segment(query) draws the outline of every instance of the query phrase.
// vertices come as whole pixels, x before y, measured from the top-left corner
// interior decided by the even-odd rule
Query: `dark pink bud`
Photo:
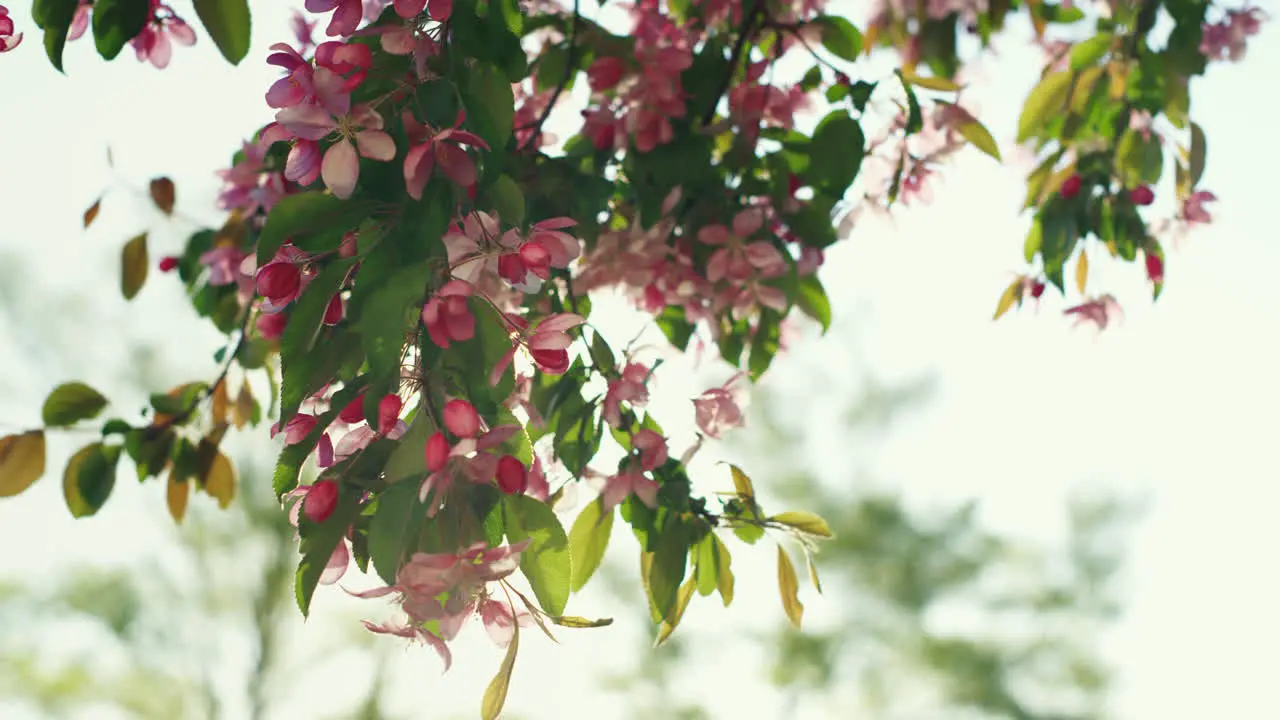
[[[1149,279],[1154,283],[1159,284],[1163,282],[1163,262],[1159,255],[1152,253],[1145,253],[1145,261],[1146,269]]]
[[[1073,198],[1080,192],[1082,185],[1082,178],[1077,174],[1073,174],[1065,180],[1060,188],[1059,193],[1061,197],[1068,200]]]
[[[502,492],[509,495],[522,494],[527,487],[528,479],[527,467],[512,455],[505,455],[498,460],[496,472],[497,484]]]
[[[567,350],[563,349],[531,349],[531,354],[535,362],[543,372],[550,374],[557,375],[565,373],[570,365]]]
[[[537,242],[529,242],[519,250],[519,256],[528,269],[538,277],[544,280],[548,279],[549,273],[550,254],[542,244]]]
[[[286,303],[295,297],[300,287],[301,281],[301,273],[298,267],[292,263],[284,262],[272,262],[259,269],[256,278],[256,289],[260,295],[277,305]]]
[[[350,258],[356,256],[358,252],[358,247],[357,234],[353,231],[345,234],[342,239],[339,249],[339,256],[343,258]]]
[[[455,399],[445,404],[443,411],[443,420],[447,429],[456,436],[462,438],[473,438],[479,433],[479,416],[472,404],[465,400]]]
[[[1031,294],[1034,299],[1039,299],[1042,295],[1045,289],[1045,283],[1037,281],[1032,284],[1031,290]]]
[[[505,280],[513,284],[523,283],[527,270],[520,254],[521,253],[505,253],[499,257],[497,265],[499,276]]]
[[[339,493],[337,483],[332,480],[324,480],[313,484],[303,499],[303,510],[307,518],[314,523],[323,523],[333,512],[336,506]]]
[[[450,448],[447,440],[442,432],[435,432],[428,440],[425,447],[425,463],[428,471],[433,473],[442,469],[446,464]]]
[[[344,304],[340,294],[335,294],[326,308],[323,318],[323,324],[330,326],[338,324],[344,318]]]
[[[355,424],[361,422],[365,419],[363,408],[363,403],[364,395],[362,394],[351,401],[343,408],[339,414],[339,419],[343,422],[350,424]]]
[[[168,273],[178,267],[180,261],[178,257],[172,256],[165,256],[160,259],[158,267],[161,272]]]
[[[592,92],[601,92],[611,89],[619,84],[625,71],[625,66],[621,58],[610,56],[605,56],[596,59],[587,70],[588,81]]]
[[[287,323],[287,318],[284,313],[261,313],[258,318],[255,325],[258,332],[265,340],[278,340],[282,335]]]
[[[396,426],[403,403],[402,399],[397,394],[389,394],[380,399],[378,410],[378,430],[380,434],[385,435],[389,434]]]
[[[1154,200],[1154,194],[1150,187],[1144,185],[1132,189],[1129,193],[1130,198],[1136,205],[1143,206],[1148,206],[1152,204]]]

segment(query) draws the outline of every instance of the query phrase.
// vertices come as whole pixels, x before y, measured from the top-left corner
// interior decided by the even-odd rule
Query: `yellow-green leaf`
[[[1191,125],[1191,144],[1189,156],[1190,185],[1192,189],[1199,184],[1205,170],[1206,150],[1206,138],[1202,128],[1194,122]]]
[[[83,227],[87,229],[94,221],[100,212],[101,197],[99,197],[91,206],[84,211],[83,216]]]
[[[1017,140],[1021,143],[1033,136],[1048,120],[1052,115],[1060,111],[1069,97],[1073,75],[1065,70],[1048,74],[1028,95],[1019,118]]]
[[[957,132],[976,148],[998,161],[1002,159],[996,142],[986,127],[976,120],[960,124],[957,128]]]
[[[33,430],[20,434],[7,436],[0,438],[0,497],[11,497],[23,492],[42,476],[45,470],[46,452],[45,436],[43,430]]]
[[[569,542],[571,565],[571,585],[574,592],[579,592],[601,564],[610,539],[614,520],[614,513],[612,509],[605,514],[601,499],[598,498],[586,506],[576,519],[569,533]]]
[[[218,452],[210,463],[209,470],[204,479],[204,491],[209,495],[217,500],[221,509],[226,509],[234,497],[236,490],[236,478],[234,469],[229,459],[223,453]]]
[[[1082,248],[1076,264],[1075,273],[1075,280],[1078,291],[1083,295],[1086,289],[1089,267],[1087,255]]]
[[[172,180],[166,177],[159,177],[150,181],[149,188],[149,195],[158,209],[166,215],[172,215],[176,202],[176,188]]]
[[[931,90],[943,92],[955,92],[960,90],[961,86],[950,80],[945,78],[933,77],[922,77],[912,72],[903,70],[902,75],[902,79],[909,84]]]
[[[809,573],[812,584],[820,595],[822,592],[821,585],[814,561],[811,555],[806,553],[806,559]]]
[[[45,425],[51,427],[66,427],[80,421],[94,418],[107,406],[107,399],[92,387],[80,382],[68,382],[55,387],[46,398],[42,408],[42,419]]]
[[[772,516],[769,520],[788,526],[805,533],[825,538],[833,537],[832,533],[828,524],[824,519],[813,513],[802,511],[788,511]]]
[[[613,618],[605,618],[594,620],[576,616],[550,616],[550,620],[554,623],[563,627],[576,628],[593,628],[609,626],[613,623]]]
[[[716,550],[714,532],[707,532],[697,544],[696,553],[695,574],[697,589],[700,595],[707,596],[716,591],[718,576],[718,562],[719,556]]]
[[[735,579],[731,569],[731,556],[727,547],[718,537],[713,535],[717,557],[717,588],[722,598],[724,606],[728,607],[733,600]]]
[[[681,586],[678,590],[676,604],[666,620],[661,623],[655,643],[655,647],[661,646],[675,631],[693,595],[696,585],[695,578],[691,575]]]
[[[483,720],[497,720],[504,706],[518,649],[519,627],[517,622],[513,627],[514,631],[512,638],[499,670],[487,688],[482,699],[481,712]]]
[[[735,465],[730,465],[730,469],[737,494],[744,499],[754,499],[754,491],[751,479],[739,468]]]
[[[1022,278],[1016,278],[1006,289],[1001,296],[992,320],[997,320],[1011,308],[1017,300],[1020,294],[1020,288],[1022,284]]]
[[[167,476],[166,499],[168,510],[172,518],[179,524],[183,521],[190,496],[191,484],[185,480],[178,480],[171,471]]]
[[[146,280],[149,267],[149,259],[147,245],[147,234],[145,232],[127,241],[122,251],[122,264],[121,285],[122,293],[126,300],[134,299]]]
[[[798,579],[793,563],[784,549],[779,544],[778,549],[777,569],[779,590],[784,609],[791,624],[796,628],[800,628],[803,612],[803,606],[798,598]]]

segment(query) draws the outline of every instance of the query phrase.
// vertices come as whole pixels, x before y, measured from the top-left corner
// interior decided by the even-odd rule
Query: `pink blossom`
[[[355,32],[364,15],[363,0],[306,0],[304,8],[313,13],[321,13],[333,11],[330,21],[325,31],[327,36],[349,36]]]
[[[602,405],[603,419],[614,428],[621,426],[620,403],[627,402],[634,408],[641,408],[647,404],[649,396],[646,384],[652,370],[639,363],[629,362],[623,369],[619,377],[610,381]]]
[[[651,429],[641,429],[634,434],[631,439],[632,445],[639,453],[642,470],[651,471],[665,464],[668,459],[668,448],[666,439]]]
[[[745,281],[757,272],[767,277],[782,275],[786,270],[786,264],[777,248],[765,241],[747,242],[748,238],[760,230],[763,225],[763,215],[758,208],[747,208],[736,214],[732,223],[732,230],[721,224],[706,225],[698,232],[698,239],[705,244],[720,246],[707,261],[706,278],[713,283],[723,279],[735,281]]]
[[[331,480],[323,480],[314,484],[301,503],[305,514],[312,523],[323,523],[333,512],[337,503],[339,491],[336,481]]]
[[[446,22],[450,17],[452,12],[453,0],[394,0],[395,12],[401,17],[407,19],[415,18],[426,9],[430,18],[440,22]]]
[[[528,342],[529,351],[535,363],[544,372],[551,374],[562,374],[568,370],[569,364],[567,349],[572,343],[567,331],[584,323],[586,318],[572,313],[563,313],[547,317],[538,324]]]
[[[1181,213],[1182,218],[1188,225],[1207,224],[1211,222],[1211,216],[1204,206],[1207,203],[1217,201],[1216,196],[1210,191],[1196,191],[1184,200]]]
[[[695,421],[701,432],[712,438],[719,439],[726,430],[745,425],[745,419],[736,384],[743,374],[737,374],[721,387],[709,389],[698,398],[693,400],[695,408]]]
[[[288,315],[281,313],[264,313],[260,313],[255,323],[255,328],[261,337],[266,340],[278,340],[282,335],[287,323]]]
[[[150,16],[142,31],[130,42],[139,61],[149,61],[156,69],[164,69],[169,63],[172,53],[172,42],[185,46],[192,46],[197,41],[193,29],[183,20],[175,14],[172,8],[158,0],[150,0]]]
[[[350,114],[337,117],[317,105],[294,105],[277,111],[276,119],[279,124],[300,140],[318,141],[336,132],[337,140],[325,151],[319,173],[335,196],[345,200],[351,196],[359,177],[359,156],[383,162],[393,160],[397,151],[392,137],[382,130],[383,120],[379,114],[366,105],[355,106]],[[318,146],[311,144],[308,148],[318,154]],[[313,158],[309,158],[308,167],[313,164]]]
[[[76,40],[83,36],[89,27],[92,8],[92,4],[91,0],[82,0],[77,7],[71,24],[69,28],[66,40],[69,42]]]
[[[648,507],[657,508],[657,495],[659,487],[655,481],[649,478],[634,465],[629,465],[626,469],[607,478],[601,494],[602,508],[604,512],[608,512],[629,496],[633,494]]]
[[[15,33],[16,28],[9,14],[8,8],[0,4],[0,53],[7,52],[12,50],[19,46],[23,38],[23,33]]]
[[[292,445],[303,441],[316,425],[318,418],[313,415],[299,413],[294,415],[286,425],[284,429],[286,445]],[[278,422],[271,427],[270,436],[274,438],[280,431]]]
[[[1092,323],[1096,325],[1099,331],[1105,330],[1112,321],[1123,321],[1123,310],[1113,296],[1106,294],[1065,310],[1064,315],[1077,315],[1076,326],[1086,323]]]
[[[402,399],[397,395],[393,393],[385,395],[380,401],[378,408],[378,432],[383,435],[388,435],[394,430],[399,420],[399,415],[403,405]]]
[[[466,113],[460,111],[453,127],[438,131],[416,121],[411,111],[405,110],[402,118],[411,147],[404,161],[404,176],[408,193],[412,198],[419,200],[437,165],[451,181],[465,188],[471,188],[476,182],[475,163],[462,147],[467,146],[489,150],[487,143],[477,135],[461,129]]]
[[[214,286],[221,286],[236,283],[240,273],[240,267],[248,255],[242,250],[234,245],[228,244],[220,244],[202,254],[199,259],[200,263],[208,267],[210,271],[208,284]]]
[[[317,20],[310,20],[296,10],[292,12],[289,23],[290,29],[293,33],[300,52],[304,53],[316,46],[313,35],[317,24]]]
[[[452,280],[447,283],[425,304],[421,314],[422,320],[432,341],[440,347],[446,349],[454,342],[466,342],[475,336],[475,319],[468,306],[467,299],[473,292],[473,287],[467,282],[460,280]]]
[[[1245,56],[1247,38],[1254,36],[1259,32],[1262,21],[1268,17],[1259,7],[1247,7],[1239,10],[1229,10],[1221,22],[1214,24],[1205,23],[1202,28],[1200,51],[1208,60],[1228,60],[1233,62],[1241,60]]]

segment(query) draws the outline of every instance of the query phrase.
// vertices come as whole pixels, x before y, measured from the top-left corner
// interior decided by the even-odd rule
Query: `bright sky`
[[[919,502],[980,497],[985,520],[1003,530],[1038,538],[1059,533],[1063,496],[1072,485],[1104,486],[1150,498],[1148,513],[1133,534],[1126,577],[1128,612],[1106,647],[1120,674],[1114,714],[1120,718],[1280,717],[1271,671],[1280,637],[1280,589],[1273,572],[1280,531],[1272,516],[1280,494],[1268,442],[1280,428],[1274,409],[1280,405],[1280,349],[1273,336],[1280,299],[1270,288],[1279,265],[1268,177],[1280,159],[1274,143],[1251,133],[1274,117],[1274,99],[1260,91],[1280,64],[1280,49],[1257,38],[1242,66],[1217,66],[1193,87],[1192,115],[1209,134],[1209,162],[1203,185],[1220,196],[1214,223],[1168,257],[1166,294],[1152,307],[1139,268],[1093,262],[1092,285],[1112,289],[1127,309],[1126,323],[1096,339],[1090,330],[1073,331],[1049,292],[1043,309],[989,322],[996,299],[1019,263],[1026,220],[1015,216],[1023,190],[1022,172],[969,152],[950,170],[935,205],[900,214],[895,227],[866,222],[831,257],[822,274],[838,312],[869,308],[857,330],[857,351],[885,381],[934,372],[939,390],[927,407],[907,418],[875,447],[857,445],[863,463]],[[262,62],[269,44],[287,37],[288,3],[257,3],[253,51],[240,68],[229,69],[203,35],[196,50],[180,48],[164,73],[126,57],[104,64],[82,40],[68,48],[65,78],[50,69],[23,3],[12,9],[15,22],[31,31],[24,46],[0,59],[4,88],[1,250],[29,294],[17,318],[0,313],[0,429],[35,425],[42,396],[57,382],[81,378],[113,396],[129,376],[130,346],[149,342],[163,359],[150,391],[213,374],[218,335],[191,322],[192,314],[175,281],[156,275],[132,305],[118,296],[118,252],[124,240],[152,225],[152,258],[178,250],[189,227],[160,219],[125,188],[112,189],[97,225],[82,232],[79,215],[111,181],[103,149],[111,143],[118,172],[135,187],[162,173],[175,178],[181,211],[216,224],[214,169],[223,167],[241,139],[269,117],[261,96],[278,71]],[[74,562],[143,564],[172,534],[158,483],[139,486],[122,476],[102,516],[74,522],[63,507],[58,479],[77,437],[52,440],[50,474],[24,497],[0,503],[0,536],[13,551],[0,557],[0,576],[43,582]],[[561,648],[528,634],[517,667],[508,709],[521,717],[620,716],[616,697],[593,687],[602,667],[624,667],[642,629],[625,613],[611,629],[560,633]],[[425,717],[470,716],[501,657],[477,626],[458,647],[454,670],[442,678],[430,651],[405,652],[392,705]],[[730,610],[696,602],[685,620],[724,633],[769,626],[780,616],[768,549],[744,550],[736,553],[740,601]],[[1010,42],[986,66],[980,113],[1010,157],[1012,125],[1038,65],[1032,50]],[[341,660],[298,671],[289,717],[310,716],[357,697],[366,668]],[[713,693],[691,684],[682,691],[705,698],[714,717],[768,717],[779,698],[725,679]],[[321,589],[303,644],[349,630],[352,614],[382,619],[386,609]],[[681,400],[656,411],[677,438],[690,430],[684,400],[710,385],[673,363],[659,378],[662,393]],[[822,341],[810,335],[795,348],[808,361],[858,372],[838,331]],[[728,482],[710,461],[751,457],[731,448],[708,448],[695,482],[710,491]],[[613,611],[600,594],[575,600],[571,612],[598,617]],[[840,448],[843,438],[815,422],[813,447]],[[634,566],[634,541],[619,533],[611,556]],[[839,597],[806,598],[810,618],[820,621]],[[724,659],[688,682],[713,682],[733,671]],[[635,317],[614,311],[619,342],[632,335]],[[762,658],[743,655],[742,672],[757,673]],[[38,349],[52,338],[63,340],[65,355]],[[138,393],[118,406],[122,415],[145,401]],[[73,646],[76,638],[47,638],[51,646]],[[216,512],[198,499],[192,512]]]

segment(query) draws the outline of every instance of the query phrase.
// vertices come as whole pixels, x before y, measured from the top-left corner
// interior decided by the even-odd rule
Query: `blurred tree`
[[[178,534],[177,552],[149,560],[145,570],[83,568],[61,574],[52,588],[35,588],[13,583],[0,587],[0,696],[36,710],[36,717],[198,719],[290,717],[283,707],[283,692],[303,659],[292,652],[285,635],[297,622],[293,588],[296,551],[287,517],[275,504],[268,487],[257,487],[251,479],[269,477],[242,459],[247,486],[240,488],[233,512],[190,513]],[[378,720],[390,717],[380,705],[385,678],[384,655],[394,649],[362,632],[354,634],[354,643],[375,655],[376,668],[361,705],[335,714],[335,719]],[[330,652],[304,659],[311,671],[339,653]],[[226,670],[247,666],[252,670],[240,677]],[[352,637],[341,637],[342,650],[351,650]]]
[[[1097,647],[1103,627],[1121,612],[1113,581],[1121,565],[1122,532],[1133,507],[1112,497],[1074,496],[1067,505],[1069,535],[1064,546],[1040,547],[1027,539],[1001,536],[983,527],[974,501],[950,508],[913,509],[900,495],[874,486],[859,469],[855,481],[823,471],[860,439],[887,429],[894,421],[927,400],[934,384],[928,379],[894,385],[871,379],[861,382],[861,396],[839,412],[847,428],[838,445],[818,443],[805,433],[804,415],[819,412],[809,403],[851,383],[819,373],[795,373],[824,392],[771,389],[758,395],[751,422],[736,443],[757,477],[769,477],[770,506],[820,508],[836,537],[822,544],[818,563],[833,621],[815,624],[807,615],[803,632],[783,623],[752,638],[771,658],[770,679],[785,697],[785,718],[874,718],[878,720],[963,720],[981,718],[1020,720],[1091,720],[1104,717],[1109,673]],[[703,629],[686,623],[664,646],[644,654],[635,670],[608,678],[608,683],[629,693],[630,718],[710,718],[706,709],[671,692],[689,646],[703,645]],[[648,617],[642,600],[627,583],[609,583],[617,596]],[[717,644],[717,656],[731,656],[735,652]]]

